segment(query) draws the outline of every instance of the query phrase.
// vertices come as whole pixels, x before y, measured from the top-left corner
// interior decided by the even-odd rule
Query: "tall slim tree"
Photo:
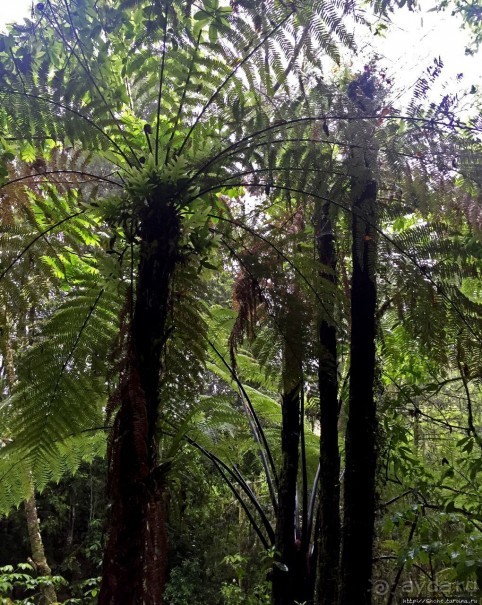
[[[340,601],[340,605],[351,605],[356,602],[365,605],[371,605],[371,595],[372,551],[374,538],[377,424],[375,391],[376,369],[376,351],[375,347],[377,299],[376,273],[377,259],[377,183],[374,176],[376,158],[373,141],[373,125],[361,120],[351,141],[353,145],[348,168],[351,175],[352,254],[351,303],[351,318],[348,420],[345,439],[345,461]],[[349,84],[348,93],[360,118],[374,110],[375,82],[368,70]]]
[[[319,323],[319,342],[318,385],[320,401],[320,476],[319,480],[320,498],[319,508],[320,528],[317,579],[317,592],[319,605],[335,605],[338,599],[340,543],[341,534],[340,525],[340,457],[338,445],[338,353],[335,297],[335,293],[327,289],[328,296],[324,296]],[[334,230],[331,215],[333,211],[329,203],[317,203],[316,222],[316,239],[318,258],[321,265],[321,277],[335,288],[337,281]]]
[[[275,562],[272,581],[274,605],[289,605],[303,597],[306,561],[302,547],[301,539],[296,530],[298,523],[296,523],[301,423],[301,403],[303,384],[303,345],[301,317],[296,310],[298,305],[291,305],[291,309],[283,319],[283,357],[281,407],[282,415],[281,438],[281,447],[282,459],[279,480],[276,522]],[[296,297],[296,292],[290,295]]]

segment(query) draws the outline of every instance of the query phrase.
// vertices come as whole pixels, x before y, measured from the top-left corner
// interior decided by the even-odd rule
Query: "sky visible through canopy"
[[[32,5],[32,0],[1,0],[0,5],[0,29],[4,31],[6,24],[23,20],[23,18],[30,16],[30,13]]]
[[[405,9],[397,10],[391,14],[392,23],[388,24],[386,20],[369,18],[373,24],[372,32],[366,32],[360,36],[355,35],[360,54],[367,63],[375,52],[379,58],[394,86],[390,96],[391,102],[397,104],[397,99],[407,101],[417,80],[428,67],[433,66],[435,58],[440,58],[443,63],[442,73],[431,94],[433,99],[448,93],[459,93],[470,89],[474,85],[482,88],[482,48],[475,54],[469,55],[465,52],[470,43],[469,33],[463,26],[463,21],[460,15],[453,15],[450,7],[444,11],[438,12],[432,9],[438,4],[437,0],[418,0],[418,10],[412,11]],[[385,23],[390,26],[385,30],[385,36],[373,35],[379,25]],[[470,94],[466,105],[473,103],[473,98]]]
[[[462,29],[462,21],[460,17],[451,15],[450,9],[441,13],[430,11],[435,5],[434,0],[418,0],[419,8],[414,13],[404,9],[398,10],[392,15],[393,23],[386,31],[386,37],[373,34],[382,21],[370,18],[374,25],[371,33],[362,34],[360,30],[355,30],[355,35],[359,49],[359,57],[350,59],[347,55],[348,65],[355,71],[360,70],[360,60],[368,62],[375,52],[381,59],[381,63],[394,83],[395,89],[390,100],[396,103],[397,97],[410,96],[410,90],[423,71],[439,56],[442,60],[445,67],[440,82],[440,88],[433,91],[442,94],[442,83],[448,80],[453,80],[448,89],[453,93],[469,89],[473,85],[482,86],[482,49],[474,56],[466,56],[465,49],[468,44],[468,37],[466,31]],[[33,0],[0,0],[0,31],[5,31],[6,24],[18,21],[30,16]],[[456,74],[463,74],[463,78],[456,81]]]

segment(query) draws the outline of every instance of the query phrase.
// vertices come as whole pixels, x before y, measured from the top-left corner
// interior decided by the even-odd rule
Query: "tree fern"
[[[17,449],[32,462],[34,449],[38,456],[56,441],[73,433],[67,420],[63,435],[42,428],[49,425],[49,396],[55,408],[55,401],[64,388],[62,382],[64,378],[69,379],[70,366],[78,353],[72,326],[80,326],[78,314],[87,310],[92,303],[87,292],[96,282],[98,272],[97,257],[99,237],[91,232],[98,223],[82,211],[73,211],[84,200],[75,188],[86,176],[85,162],[81,162],[78,154],[54,152],[49,160],[38,160],[28,167],[22,164],[9,185],[4,185],[5,209],[10,208],[10,215],[4,223],[1,238],[2,251],[1,296],[5,327],[17,350],[29,350],[22,357],[22,362],[15,360],[15,382],[19,381],[18,392],[2,403],[2,411],[12,444],[9,449]],[[59,294],[68,284],[78,293],[78,299],[69,312],[69,303],[48,301],[54,293]],[[32,433],[23,441],[19,433],[29,425],[24,419],[32,414],[38,420]],[[33,344],[39,325],[26,324],[42,316],[45,324],[42,343]],[[52,313],[57,303],[59,309],[53,314],[58,318],[51,321],[57,334],[57,342],[52,342],[45,318]],[[95,364],[95,359],[84,349],[84,364]],[[100,332],[101,337],[112,318],[104,315],[102,319],[107,321]],[[70,223],[71,230],[59,232],[62,224]],[[51,356],[47,366],[42,351]],[[92,188],[88,185],[84,195],[92,194]],[[43,384],[43,378],[47,379],[50,385]],[[57,379],[52,377],[57,369]],[[88,286],[84,280],[91,280]]]
[[[181,434],[188,432],[182,417],[197,418],[188,402],[197,396],[207,355],[208,323],[203,302],[214,249],[224,243],[236,264],[262,285],[269,326],[277,330],[272,351],[263,351],[267,375],[280,365],[290,326],[288,309],[303,317],[303,369],[312,372],[316,349],[311,340],[313,302],[323,307],[324,299],[341,304],[324,305],[323,320],[346,327],[346,300],[305,253],[311,245],[313,229],[304,229],[315,198],[350,213],[349,177],[364,175],[363,160],[380,146],[383,160],[404,177],[405,203],[421,205],[431,196],[413,157],[422,130],[441,117],[437,108],[419,121],[412,106],[414,128],[399,145],[397,128],[378,138],[372,135],[379,118],[378,109],[365,116],[355,115],[364,98],[347,82],[347,96],[320,83],[316,57],[322,51],[337,55],[336,41],[353,44],[342,22],[343,11],[354,11],[350,3],[235,2],[231,8],[212,3],[129,2],[50,2],[36,6],[35,26],[18,27],[0,72],[1,124],[13,150],[27,159],[50,157],[52,147],[80,149],[89,156],[89,169],[65,196],[47,182],[53,175],[25,179],[40,182],[37,202],[28,199],[25,207],[42,210],[42,223],[28,241],[28,229],[17,238],[18,254],[12,257],[4,278],[15,273],[32,249],[69,292],[41,313],[48,316],[20,363],[19,386],[7,408],[15,440],[4,450],[52,456],[54,442],[102,421],[107,351],[117,328],[121,333],[108,409],[118,409],[110,442],[110,483],[113,511],[101,603],[122,599],[161,603],[165,546],[166,468],[159,454],[173,455],[165,435],[171,411]],[[386,238],[408,263],[420,269],[422,256],[439,256],[442,247],[416,230],[405,238]],[[267,392],[241,381],[244,391],[265,414],[267,427],[276,426],[274,401]],[[263,200],[250,216],[238,214],[221,197],[238,197],[248,189]],[[94,248],[100,242],[108,256],[100,261],[98,252],[76,265],[73,261],[78,241]],[[241,386],[214,354],[211,369],[221,368],[226,382]],[[443,175],[438,150],[429,145],[430,167]],[[99,182],[99,192],[81,196],[84,178]],[[48,203],[63,209],[55,224],[46,214]],[[255,370],[257,362],[240,358],[239,373]],[[453,305],[462,305],[448,282],[442,287]],[[422,307],[432,294],[421,276]],[[264,232],[253,235],[266,216],[272,222]],[[99,230],[98,240],[87,243],[86,230]],[[48,370],[40,364],[47,352],[53,364]],[[340,232],[347,233],[348,218],[340,219]],[[59,226],[58,242],[46,241]],[[261,379],[265,368],[258,367],[252,376]],[[421,81],[418,91],[421,99],[427,88]],[[249,262],[254,250],[260,262]],[[115,198],[108,186],[119,190]]]

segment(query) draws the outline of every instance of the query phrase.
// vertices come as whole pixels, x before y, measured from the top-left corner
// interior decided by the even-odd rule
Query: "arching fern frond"
[[[69,437],[63,441],[54,443],[52,448],[45,455],[31,457],[16,449],[8,447],[7,442],[0,447],[0,516],[8,513],[12,507],[18,506],[32,495],[32,487],[41,492],[49,482],[57,482],[66,475],[72,475],[76,473],[82,462],[90,463],[97,457],[105,457],[106,439],[103,430],[98,430]],[[7,445],[7,451],[2,450]]]
[[[17,367],[18,383],[11,396],[1,404],[2,425],[8,428],[8,434],[11,444],[2,449],[2,455],[8,455],[11,450],[31,464],[37,459],[47,459],[53,456],[57,442],[103,423],[103,408],[106,398],[106,363],[111,345],[117,330],[121,304],[120,295],[111,290],[100,289],[96,279],[87,279],[68,295],[51,317],[43,321],[39,334],[34,343],[20,356]]]

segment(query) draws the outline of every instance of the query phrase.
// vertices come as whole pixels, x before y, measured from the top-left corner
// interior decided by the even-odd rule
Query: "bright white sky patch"
[[[21,21],[26,17],[29,17],[33,0],[0,0],[0,30],[5,32],[5,25]]]
[[[440,57],[444,65],[439,84],[434,87],[434,93],[439,94],[453,93],[468,89],[473,85],[482,86],[482,49],[474,56],[465,55],[465,50],[469,43],[468,31],[463,26],[461,15],[452,16],[450,8],[441,12],[429,11],[436,3],[432,0],[420,0],[418,10],[414,12],[403,9],[391,14],[392,23],[388,25],[386,37],[372,35],[366,37],[363,44],[357,36],[360,53],[367,62],[374,51],[380,56],[397,92],[392,91],[392,101],[399,96],[411,96],[409,92],[419,77],[429,65],[433,65],[433,59]],[[448,90],[442,86],[447,80],[451,81]],[[455,84],[457,74],[464,74],[462,78]]]

